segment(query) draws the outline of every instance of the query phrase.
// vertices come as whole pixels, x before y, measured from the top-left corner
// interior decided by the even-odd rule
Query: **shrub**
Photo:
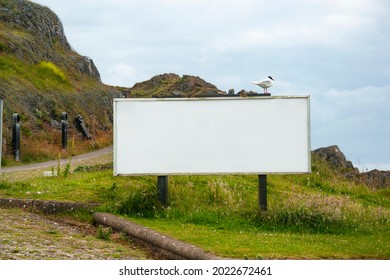
[[[63,83],[67,83],[69,81],[68,80],[64,72],[57,67],[54,63],[46,61],[43,61],[38,64],[38,73],[44,77],[53,79]]]
[[[7,49],[6,45],[1,42],[0,43],[0,52],[5,51]]]
[[[140,189],[136,189],[131,193],[127,197],[127,198],[120,202],[119,205],[118,210],[120,214],[132,215],[149,218],[154,217],[159,213],[159,211],[162,207],[159,202],[157,196],[157,189],[153,187],[154,188]]]
[[[107,227],[109,228],[104,228],[100,225],[97,230],[97,237],[98,239],[109,240],[111,239],[112,229],[113,228]]]

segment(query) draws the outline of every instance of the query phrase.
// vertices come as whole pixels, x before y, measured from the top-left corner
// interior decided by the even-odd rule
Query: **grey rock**
[[[332,146],[320,148],[313,151],[316,155],[326,161],[331,165],[335,167],[340,168],[354,169],[352,162],[347,160],[345,156],[341,151],[337,145],[332,145]]]

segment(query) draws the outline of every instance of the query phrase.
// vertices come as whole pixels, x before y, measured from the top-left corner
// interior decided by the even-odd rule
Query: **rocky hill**
[[[20,0],[0,0],[0,17],[2,46],[1,50],[15,55],[19,60],[35,63],[45,60],[50,61],[61,67],[74,71],[82,75],[86,75],[96,80],[100,81],[100,75],[92,59],[80,55],[73,51],[65,35],[63,26],[57,15],[48,8],[28,1]]]
[[[237,93],[235,93],[234,89],[230,89],[228,93],[219,89],[214,85],[197,76],[186,75],[180,76],[174,73],[167,73],[163,74],[157,75],[148,80],[137,83],[131,88],[125,90],[126,93],[126,97],[164,97],[168,96],[172,97],[176,96],[181,97],[197,97],[201,96],[205,97],[210,96],[226,95],[249,96],[254,96],[259,94],[259,92],[242,90]]]
[[[57,15],[48,8],[25,0],[0,0],[0,97],[3,101],[4,110],[3,115],[4,122],[3,133],[3,165],[12,160],[11,141],[11,122],[13,113],[19,113],[21,121],[21,161],[25,162],[55,158],[67,152],[61,150],[61,136],[60,125],[62,112],[67,112],[69,119],[69,139],[74,145],[71,152],[76,153],[109,143],[112,138],[112,98],[121,94],[117,90],[101,83],[99,72],[91,58],[81,55],[74,51],[65,36],[63,26]],[[78,115],[82,116],[93,137],[94,142],[86,141],[82,133],[76,129],[75,119]]]
[[[129,89],[127,93],[127,97],[149,97],[156,96],[154,97],[175,96],[183,96],[187,97],[202,96],[226,94],[226,93],[220,90],[214,85],[207,82],[199,77],[195,76],[186,75],[180,76],[176,74],[172,73],[167,73],[165,74],[157,75],[148,80],[142,82],[136,83],[133,87]]]

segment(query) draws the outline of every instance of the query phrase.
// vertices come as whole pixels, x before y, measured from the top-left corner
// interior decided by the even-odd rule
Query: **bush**
[[[128,195],[126,199],[119,203],[118,210],[120,214],[132,215],[149,218],[155,217],[163,208],[161,204],[159,203],[157,193],[157,189],[153,187],[154,188],[142,189],[137,189],[133,190],[133,192]]]
[[[58,81],[62,83],[66,83],[69,81],[68,80],[64,72],[57,67],[56,65],[51,62],[45,61],[43,61],[38,64],[38,73],[45,78],[50,78]]]

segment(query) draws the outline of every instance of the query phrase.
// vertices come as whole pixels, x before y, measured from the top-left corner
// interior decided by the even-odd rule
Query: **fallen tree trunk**
[[[123,232],[127,234],[132,238],[143,243],[147,243],[163,252],[169,252],[171,256],[169,258],[195,260],[211,260],[222,259],[222,258],[206,252],[196,246],[180,241],[174,239],[170,237],[156,232],[146,227],[139,225],[127,220],[108,213],[102,213],[98,212],[93,214],[95,224],[102,225],[113,228],[115,230]]]

